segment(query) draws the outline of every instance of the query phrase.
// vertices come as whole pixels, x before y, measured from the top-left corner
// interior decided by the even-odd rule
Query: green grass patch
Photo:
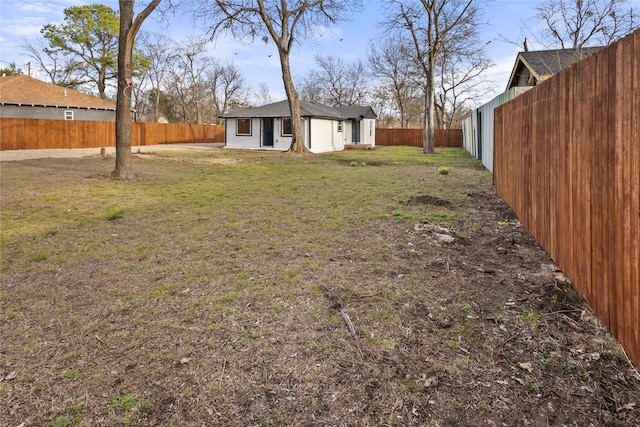
[[[120,219],[124,217],[126,211],[123,209],[117,209],[110,212],[106,215],[106,219],[109,221],[114,221]]]
[[[56,417],[49,421],[47,425],[50,427],[69,427],[77,425],[81,420],[82,415],[85,411],[84,403],[77,403],[65,409],[58,415]]]
[[[43,394],[39,407],[57,402],[74,402],[78,381],[88,390],[90,406],[73,411],[60,406],[32,423],[65,426],[105,417],[104,425],[151,424],[159,419],[146,414],[167,411],[161,397],[146,397],[163,387],[185,397],[237,388],[240,370],[255,374],[240,358],[291,358],[279,366],[295,368],[314,355],[306,349],[313,347],[320,356],[303,375],[313,375],[314,366],[336,355],[345,360],[346,341],[351,339],[337,305],[350,314],[364,349],[393,354],[411,346],[412,338],[430,335],[426,310],[412,304],[430,292],[436,278],[423,270],[428,261],[409,237],[414,222],[423,220],[447,226],[467,220],[455,205],[448,209],[407,202],[424,193],[451,203],[466,203],[465,182],[477,184],[487,172],[475,170],[475,161],[462,150],[442,150],[427,159],[435,167],[425,167],[425,154],[413,147],[385,147],[369,150],[297,156],[274,153],[221,150],[210,156],[236,160],[228,164],[206,163],[207,154],[163,153],[167,158],[132,158],[136,180],[121,183],[108,177],[114,163],[99,158],[53,159],[2,163],[0,263],[7,294],[2,319],[7,342],[13,342],[9,361],[32,369],[14,368],[20,376],[5,386]],[[276,381],[273,390],[283,390],[304,376],[286,371],[263,373]],[[185,398],[185,417],[200,419],[208,406],[187,407],[194,402]],[[438,166],[454,166],[455,173],[439,180]],[[59,382],[62,396],[52,396],[47,385]],[[421,265],[420,279],[414,282],[411,264]],[[472,310],[462,302],[452,308],[464,315]],[[422,389],[414,377],[407,379],[410,391]],[[463,361],[450,365],[451,372],[465,372]],[[435,340],[436,347],[445,341],[457,339],[449,335]],[[46,341],[47,351],[44,358],[38,353]],[[191,356],[189,363],[180,363],[184,354]],[[266,414],[254,424],[266,424]],[[153,412],[144,399],[154,402]]]
[[[458,221],[458,215],[455,213],[443,210],[438,210],[436,211],[428,211],[423,213],[423,217],[425,221],[431,224],[439,225],[450,226],[454,224]]]
[[[134,423],[138,416],[148,411],[149,405],[146,401],[140,400],[137,396],[130,394],[126,394],[122,395],[113,396],[106,408],[107,412],[113,412],[117,414],[121,424],[128,425]]]

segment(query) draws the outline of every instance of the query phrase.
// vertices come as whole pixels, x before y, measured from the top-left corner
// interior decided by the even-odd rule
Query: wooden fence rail
[[[422,147],[422,129],[396,129],[376,128],[376,145],[385,146],[401,146],[399,145]],[[461,147],[463,142],[461,129],[435,129],[435,147]]]
[[[115,146],[115,122],[31,119],[0,118],[0,150],[64,148],[95,148]],[[133,122],[132,127],[132,146],[140,146],[172,143],[205,142],[224,143],[224,125],[140,123]],[[384,145],[391,146],[404,145],[422,147],[422,129],[389,129],[377,128],[376,133],[376,145]],[[435,129],[435,147],[462,147],[462,129]]]
[[[495,110],[494,184],[523,223],[554,260],[564,271],[610,331],[616,336],[636,365],[640,367],[640,119],[640,29],[625,38],[562,71],[555,76]]]
[[[31,119],[1,118],[0,123],[0,150],[67,148],[90,148],[115,147],[115,122],[91,121],[76,121]],[[224,125],[174,124],[150,123],[132,123],[132,145],[137,146],[175,143],[203,143],[224,142]]]

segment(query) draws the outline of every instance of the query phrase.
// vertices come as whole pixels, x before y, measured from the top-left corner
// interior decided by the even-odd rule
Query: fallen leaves
[[[15,379],[17,376],[17,371],[13,371],[3,377],[0,377],[0,382],[3,381],[7,381]]]
[[[628,410],[630,411],[634,409],[636,404],[634,403],[636,402],[630,402],[628,403],[623,405],[618,408],[617,407],[617,412]]]
[[[534,370],[531,363],[529,362],[518,362],[516,365],[517,367],[530,373],[533,373]]]

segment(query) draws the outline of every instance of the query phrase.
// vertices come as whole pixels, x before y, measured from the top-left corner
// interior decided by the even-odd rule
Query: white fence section
[[[494,109],[530,89],[532,87],[514,87],[496,97],[487,103],[472,111],[470,115],[464,120],[462,125],[463,133],[463,145],[471,155],[480,160],[489,171],[493,172],[494,132]]]

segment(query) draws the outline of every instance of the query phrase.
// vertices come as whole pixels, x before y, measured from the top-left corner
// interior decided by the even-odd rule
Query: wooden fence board
[[[625,44],[624,52],[619,55],[627,59],[622,66],[627,67],[626,79],[622,80],[627,84],[621,90],[625,92],[626,98],[620,102],[629,106],[621,115],[625,118],[623,127],[629,132],[627,136],[623,136],[622,140],[627,142],[622,152],[626,154],[623,160],[623,181],[629,183],[625,188],[625,214],[623,235],[626,237],[623,252],[627,255],[624,262],[625,266],[631,266],[625,268],[625,289],[629,292],[624,295],[632,317],[636,322],[628,322],[625,333],[629,341],[635,344],[635,348],[629,352],[636,355],[640,355],[640,290],[640,227],[640,121],[638,117],[640,110],[640,61],[637,56],[640,51],[640,31],[635,31],[633,38],[633,46]],[[625,316],[623,320],[627,320],[630,318]]]
[[[423,147],[422,138],[423,134],[422,129],[396,129],[376,128],[376,145],[383,146],[412,146]],[[461,147],[463,142],[462,135],[462,129],[435,129],[435,147]]]
[[[30,119],[2,118],[0,122],[0,150],[64,148],[90,148],[111,147],[115,146],[115,123],[102,121],[77,121]],[[144,123],[134,122],[132,126],[132,146],[174,143],[199,143],[224,142],[224,126],[217,125]]]
[[[27,119],[1,118],[0,123],[0,130],[2,137],[0,141],[0,150],[63,148],[94,148],[115,146],[115,122]],[[139,146],[171,143],[224,142],[224,125],[167,124],[157,123],[132,123],[132,146]],[[422,146],[422,129],[376,129],[376,145],[397,145]],[[435,147],[462,147],[462,129],[436,129],[435,134]]]
[[[494,184],[525,225],[572,281],[603,322],[619,340],[636,365],[640,364],[640,122],[640,44],[640,30],[562,71],[555,76],[495,110]]]

